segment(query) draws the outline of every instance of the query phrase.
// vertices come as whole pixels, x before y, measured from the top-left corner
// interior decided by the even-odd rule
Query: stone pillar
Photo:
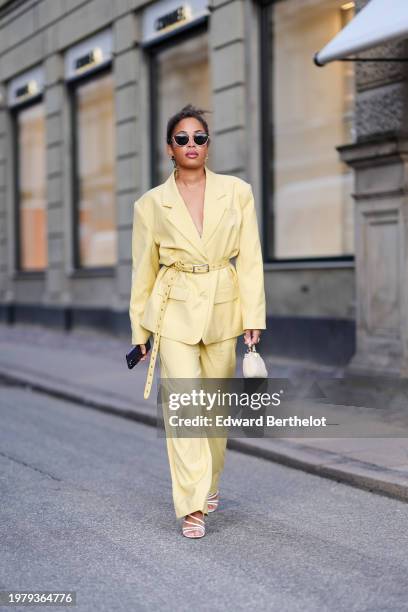
[[[259,181],[259,162],[260,156],[258,98],[259,83],[257,71],[251,70],[251,66],[257,65],[258,52],[257,43],[257,14],[255,6],[242,0],[212,0],[209,5],[211,11],[209,33],[209,41],[214,119],[213,134],[213,144],[215,156],[215,168],[217,172],[233,174],[253,183],[254,191]]]
[[[7,216],[6,167],[7,162],[6,149],[7,136],[6,129],[6,89],[4,85],[0,83],[0,302],[5,305],[10,299],[9,284],[7,242],[7,226],[8,220]],[[8,319],[4,311],[0,313],[0,318]]]
[[[66,250],[66,242],[68,238],[66,229],[69,225],[69,217],[64,202],[64,128],[67,119],[64,115],[65,108],[63,103],[64,97],[64,65],[62,56],[54,51],[44,60],[45,72],[45,94],[44,98],[46,119],[46,157],[47,179],[47,211],[48,265],[46,269],[46,291],[43,297],[43,305],[63,307],[68,305],[70,300],[67,284],[65,264],[67,255]]]
[[[354,169],[356,306],[356,337],[357,350],[347,368],[350,373],[373,374],[377,373],[394,376],[405,376],[408,372],[408,173],[408,105],[407,62],[355,62],[356,76],[356,103],[355,118],[356,142],[338,147],[340,158]],[[381,46],[361,54],[361,57],[408,57],[407,43],[403,41]],[[359,9],[366,2],[359,1]]]
[[[131,286],[131,245],[133,218],[133,203],[149,187],[148,183],[149,175],[147,166],[149,157],[142,148],[145,141],[144,136],[147,122],[143,122],[146,111],[142,100],[145,92],[141,90],[141,51],[138,34],[138,17],[131,12],[116,19],[113,26],[114,43],[116,126],[116,166],[117,186],[116,191],[118,246],[118,256],[116,286],[116,292],[112,299],[112,308],[115,313],[128,312]],[[125,315],[127,326],[130,330],[130,323]]]

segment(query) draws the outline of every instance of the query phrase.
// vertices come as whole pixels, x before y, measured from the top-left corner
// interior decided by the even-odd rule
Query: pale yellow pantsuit
[[[215,492],[218,488],[219,480],[224,466],[227,437],[204,437],[187,438],[166,436],[167,447],[172,484],[173,501],[177,518],[199,510],[207,515],[207,496],[209,492]],[[207,345],[201,341],[195,344],[189,344],[161,336],[159,349],[160,365],[160,377],[165,378],[233,378],[235,373],[237,336]]]
[[[214,172],[205,166],[206,181],[203,212],[203,229],[200,235],[176,183],[174,170],[165,182],[147,191],[135,202],[132,239],[132,280],[129,313],[132,329],[132,345],[144,344],[158,329],[163,297],[166,291],[169,267],[179,263],[194,267],[192,271],[179,271],[169,293],[163,316],[158,356],[163,378],[233,378],[235,371],[235,352],[237,340],[248,329],[266,329],[266,312],[263,261],[254,198],[251,185],[239,177]],[[177,518],[199,509],[207,514],[207,494],[216,490],[223,467],[227,438],[210,436],[206,433],[204,437],[186,438],[166,436],[173,490],[174,502]],[[205,271],[205,266],[216,266],[221,262],[229,262],[226,266]],[[204,274],[193,270],[197,265],[204,268]]]

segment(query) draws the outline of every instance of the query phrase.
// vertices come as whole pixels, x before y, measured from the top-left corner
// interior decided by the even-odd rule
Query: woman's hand
[[[256,344],[260,341],[261,331],[262,330],[256,329],[247,329],[246,331],[245,329],[244,339],[244,343],[247,344]]]
[[[141,344],[139,345],[140,347],[143,355],[140,359],[140,361],[145,361],[147,359],[146,348],[145,344]]]

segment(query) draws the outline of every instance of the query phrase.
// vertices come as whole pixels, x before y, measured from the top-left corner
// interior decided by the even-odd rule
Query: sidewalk
[[[0,376],[58,397],[74,401],[90,407],[156,426],[156,391],[159,363],[156,364],[155,379],[149,400],[144,400],[143,393],[148,364],[148,360],[129,371],[125,362],[125,354],[130,345],[125,340],[86,330],[67,333],[29,325],[8,326],[0,323]],[[227,443],[229,448],[387,495],[408,501],[408,402],[370,411],[369,417],[390,437],[378,438],[230,438]],[[342,378],[342,369],[275,358],[263,355],[271,378],[294,378],[312,376],[318,378]],[[244,347],[238,346],[236,376],[243,376],[240,370]],[[367,409],[347,406],[348,410],[360,413],[362,420],[369,413]],[[339,407],[329,407],[334,418]]]

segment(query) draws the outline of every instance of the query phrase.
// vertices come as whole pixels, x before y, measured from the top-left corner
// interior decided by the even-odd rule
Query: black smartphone
[[[140,345],[137,345],[131,349],[126,355],[126,361],[129,369],[133,368],[139,361],[143,355]],[[151,347],[150,343],[150,339],[149,338],[145,344],[146,350],[146,354],[148,353]]]

